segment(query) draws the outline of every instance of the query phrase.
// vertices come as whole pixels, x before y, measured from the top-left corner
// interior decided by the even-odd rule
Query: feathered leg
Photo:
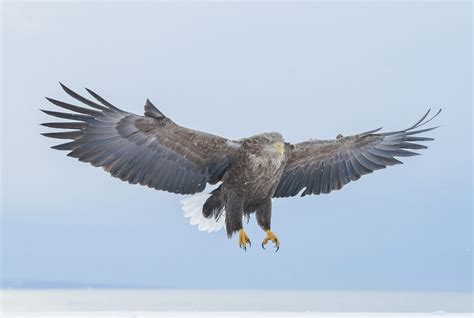
[[[242,221],[243,215],[243,200],[238,196],[234,194],[230,194],[227,199],[226,206],[226,229],[228,237],[231,238],[234,232],[239,232],[239,247],[245,250],[247,249],[247,244],[251,247],[251,242],[249,238],[243,229]]]
[[[256,209],[256,214],[257,222],[262,229],[266,232],[266,236],[262,242],[262,248],[265,249],[265,245],[271,240],[275,245],[276,250],[274,251],[279,251],[280,242],[276,235],[270,230],[271,226],[271,211],[272,205],[271,198],[270,198],[262,204]]]

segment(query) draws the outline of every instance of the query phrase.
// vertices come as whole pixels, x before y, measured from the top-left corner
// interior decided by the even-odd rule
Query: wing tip
[[[88,92],[88,93],[94,97],[96,95],[97,95],[95,92],[90,89],[86,87],[83,88]]]
[[[89,94],[103,105],[106,107],[100,109],[105,110],[106,110],[113,109],[111,110],[121,111],[120,109],[109,102],[102,97],[98,94],[92,90],[86,87],[85,88],[85,89]]]
[[[69,88],[60,81],[58,81],[59,84],[64,91],[66,91],[66,92],[70,90]]]
[[[72,149],[69,144],[71,143],[69,142],[70,143],[65,143],[49,147],[51,148],[51,149],[64,151],[71,150],[72,150]]]

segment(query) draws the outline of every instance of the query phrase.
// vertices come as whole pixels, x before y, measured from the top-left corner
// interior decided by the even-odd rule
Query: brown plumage
[[[242,219],[255,212],[258,224],[268,233],[261,246],[272,240],[279,249],[279,241],[271,231],[271,199],[275,197],[328,193],[340,189],[346,184],[376,170],[402,163],[394,157],[401,157],[417,155],[410,150],[427,148],[417,143],[433,139],[416,135],[436,128],[416,129],[432,120],[440,111],[427,120],[428,112],[414,125],[406,129],[394,132],[378,133],[379,129],[345,137],[339,134],[335,140],[311,140],[293,145],[286,143],[280,133],[266,133],[238,140],[232,140],[179,126],[159,111],[150,101],[146,100],[144,116],[128,113],[114,106],[92,91],[87,90],[96,101],[81,96],[61,84],[66,93],[88,107],[78,106],[48,98],[51,103],[72,112],[60,112],[43,110],[46,114],[71,121],[41,124],[47,127],[67,130],[58,132],[44,133],[47,137],[71,140],[51,148],[69,151],[68,155],[103,169],[121,180],[179,194],[194,194],[203,191],[207,184],[222,183],[208,195],[198,212],[208,219],[216,222],[224,217],[228,237],[239,231],[239,245],[245,249],[250,242],[242,227]]]

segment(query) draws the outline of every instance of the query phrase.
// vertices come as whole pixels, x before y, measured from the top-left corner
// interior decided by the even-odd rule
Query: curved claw
[[[246,253],[247,248],[245,244],[239,244],[239,247],[245,251]]]
[[[250,240],[247,235],[243,229],[242,229],[240,230],[239,231],[239,247],[245,250],[244,251],[248,250],[247,249],[247,245],[248,243],[250,248],[251,247],[251,243]]]
[[[269,230],[266,230],[267,235],[264,239],[262,243],[262,248],[265,249],[265,245],[270,241],[272,241],[275,245],[275,252],[279,252],[278,251],[280,247],[280,242],[279,240],[274,233]]]

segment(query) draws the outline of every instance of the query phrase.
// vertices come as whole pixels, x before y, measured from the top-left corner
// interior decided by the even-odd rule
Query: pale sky
[[[469,291],[472,287],[472,40],[470,3],[270,3],[101,3],[2,4],[2,190],[1,270],[3,286],[115,286],[193,288],[284,288],[288,289]],[[51,120],[37,109],[52,109],[43,96],[70,101],[59,87],[58,80],[84,94],[83,87],[91,88],[124,110],[142,114],[146,97],[178,124],[231,138],[239,138],[265,131],[280,131],[290,143],[313,138],[334,138],[339,133],[347,135],[383,126],[387,130],[403,129],[414,123],[429,107],[444,110],[433,124],[442,127],[426,135],[436,139],[421,156],[403,159],[404,164],[373,173],[329,195],[274,200],[272,227],[281,240],[280,252],[263,251],[258,244],[265,237],[253,218],[245,228],[254,244],[245,254],[239,247],[235,237],[229,241],[223,231],[211,234],[201,233],[182,216],[179,196],[125,183],[48,147],[58,144],[39,135],[48,130],[38,124]]]

